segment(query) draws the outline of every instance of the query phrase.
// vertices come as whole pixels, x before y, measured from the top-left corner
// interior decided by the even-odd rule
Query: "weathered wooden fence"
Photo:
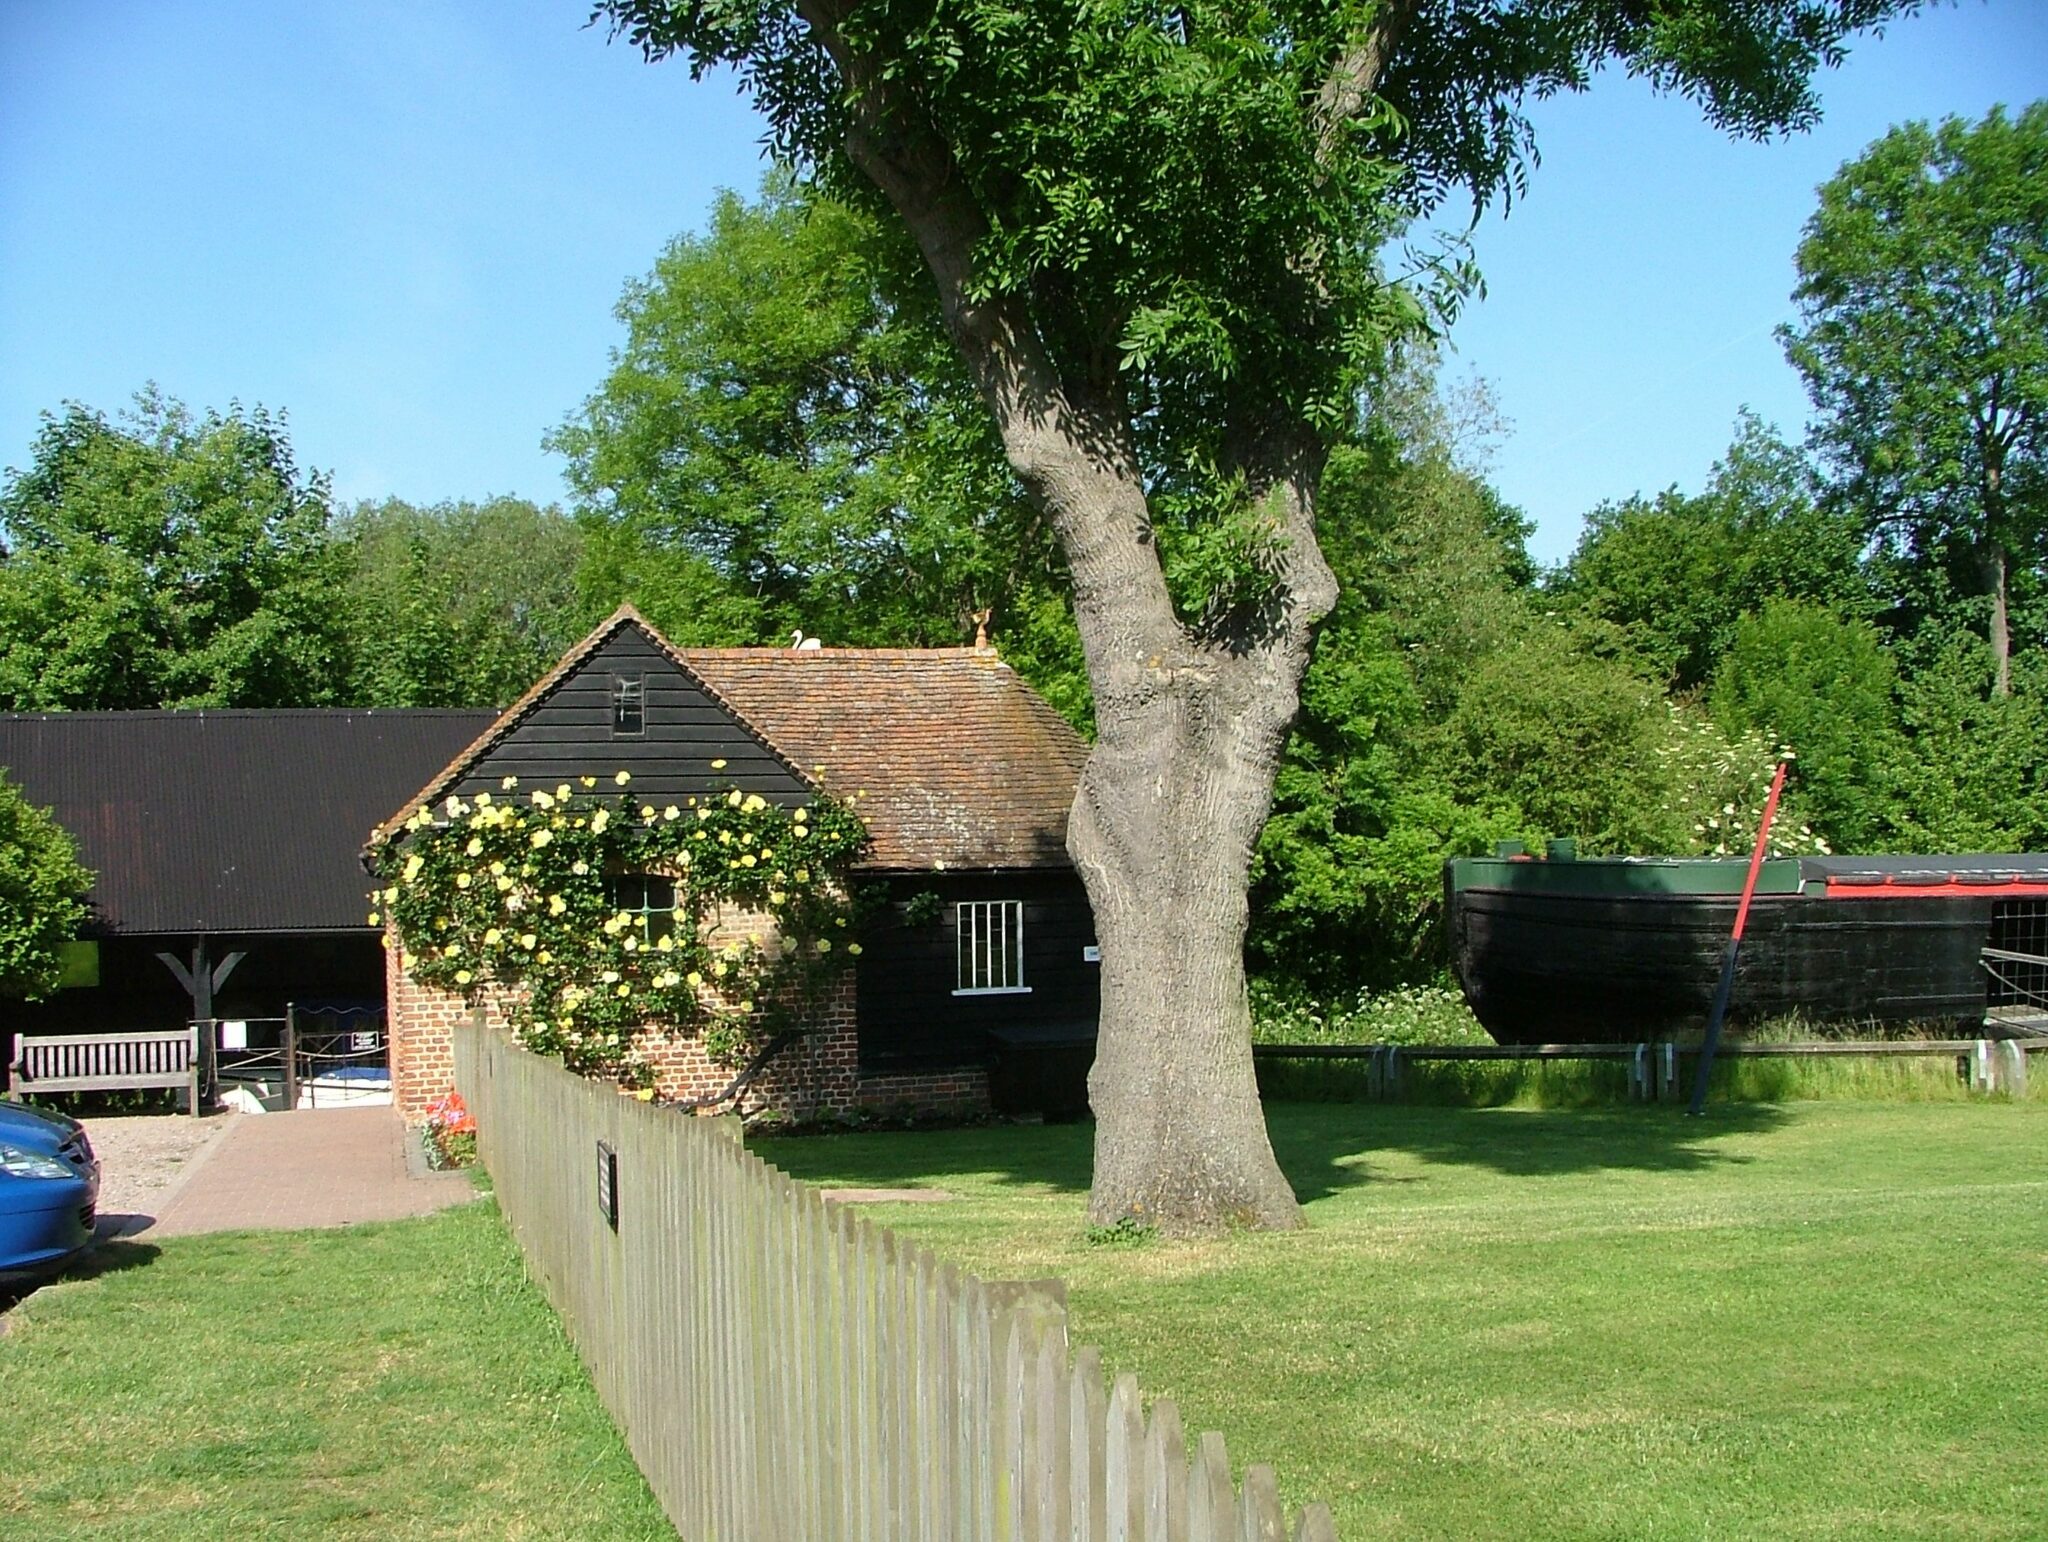
[[[456,1082],[478,1122],[482,1158],[532,1271],[563,1318],[641,1468],[681,1535],[692,1542],[1278,1542],[1335,1542],[1328,1510],[1311,1504],[1288,1530],[1271,1468],[1251,1466],[1237,1488],[1221,1436],[1203,1434],[1191,1459],[1176,1409],[1160,1400],[1147,1421],[1131,1375],[1106,1386],[1097,1353],[1069,1350],[1060,1282],[984,1283],[821,1196],[746,1152],[726,1122],[674,1115],[618,1095],[473,1025],[456,1032]]]

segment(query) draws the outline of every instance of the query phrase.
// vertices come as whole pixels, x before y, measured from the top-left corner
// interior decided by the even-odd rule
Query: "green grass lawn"
[[[1222,1429],[1238,1461],[1273,1461],[1292,1499],[1328,1499],[1347,1542],[1379,1537],[2041,1538],[2048,1522],[2048,1104],[1834,1102],[1716,1107],[1703,1122],[1660,1108],[1580,1112],[1355,1105],[1274,1105],[1275,1146],[1308,1210],[1307,1231],[1133,1247],[1088,1242],[1082,1217],[1092,1132],[1084,1126],[761,1140],[761,1154],[807,1181],[946,1187],[957,1203],[878,1207],[877,1217],[991,1278],[1061,1275],[1070,1282],[1074,1336],[1179,1405],[1192,1428]]]
[[[92,1272],[40,1290],[9,1315],[0,1345],[0,1537],[44,1539],[357,1538],[630,1539],[674,1536],[597,1399],[551,1310],[528,1282],[495,1206],[482,1202],[420,1220],[328,1231],[234,1234],[112,1244]]]

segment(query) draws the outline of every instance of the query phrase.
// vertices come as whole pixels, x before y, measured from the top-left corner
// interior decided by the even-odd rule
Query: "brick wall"
[[[770,1110],[800,1120],[841,1118],[857,1111],[937,1113],[971,1118],[988,1111],[988,1077],[979,1066],[925,1073],[864,1076],[859,1074],[854,975],[842,972],[813,1016],[812,1031],[771,1062],[738,1099],[713,1111],[752,1114]],[[453,1086],[452,1029],[471,1012],[461,998],[417,983],[402,969],[396,940],[387,933],[387,1025],[394,1103],[408,1124],[423,1121],[427,1104]],[[736,1074],[735,1068],[712,1064],[697,1037],[648,1027],[634,1044],[653,1069],[658,1098],[691,1101],[721,1091]],[[486,1021],[502,1030],[510,1017],[502,1000],[487,994],[482,1003]],[[747,929],[736,916],[720,927],[722,936]]]

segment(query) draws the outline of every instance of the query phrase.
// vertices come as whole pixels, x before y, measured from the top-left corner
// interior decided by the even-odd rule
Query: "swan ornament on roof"
[[[792,633],[791,649],[796,650],[819,650],[822,646],[820,639],[813,637],[806,637],[800,628]]]

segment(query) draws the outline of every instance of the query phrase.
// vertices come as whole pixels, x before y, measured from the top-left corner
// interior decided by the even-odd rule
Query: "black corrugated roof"
[[[299,709],[0,714],[0,765],[35,805],[52,808],[98,877],[93,893],[98,934],[292,932],[365,928],[367,881],[357,859],[368,833],[498,717],[491,711]]]

